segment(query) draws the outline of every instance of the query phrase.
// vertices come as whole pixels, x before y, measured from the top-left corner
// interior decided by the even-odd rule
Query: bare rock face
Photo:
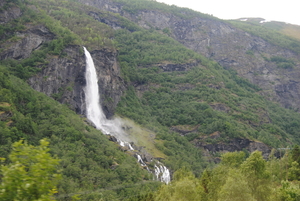
[[[98,77],[98,82],[100,94],[100,101],[103,110],[107,118],[111,118],[118,103],[126,88],[124,81],[120,76],[120,68],[117,62],[117,52],[113,50],[105,49],[95,50],[91,52],[92,57],[95,65]]]
[[[4,24],[8,22],[17,18],[22,15],[22,13],[19,7],[15,6],[11,6],[7,7],[7,8],[0,11],[0,24]],[[7,6],[5,0],[0,0],[0,8],[5,8],[3,7]]]
[[[115,2],[110,1],[112,0],[95,0],[97,1],[91,0],[81,0],[77,1],[79,2],[86,5],[95,7],[100,9],[109,11],[110,12],[118,13],[122,11],[122,4]]]
[[[80,114],[84,114],[84,95],[83,88],[85,85],[85,79],[84,75],[85,71],[85,60],[84,56],[80,51],[81,47],[77,46],[68,46],[63,52],[68,56],[61,58],[57,57],[53,57],[49,59],[49,64],[39,73],[35,76],[30,78],[28,82],[32,87],[32,88],[49,96],[52,97],[62,103],[68,104],[75,111]]]
[[[5,42],[7,43],[1,45],[0,48],[2,47],[5,49],[0,55],[0,59],[3,60],[8,58],[17,59],[17,60],[22,59],[28,58],[34,50],[38,49],[41,45],[50,40],[54,39],[55,35],[49,31],[46,27],[41,25],[36,25],[38,26],[30,27],[25,31],[16,33],[16,36],[20,39],[15,42]],[[5,48],[5,47],[9,47],[10,48]]]
[[[210,153],[214,153],[218,152],[223,153],[228,152],[241,151],[246,150],[250,152],[251,153],[257,150],[257,151],[261,151],[264,158],[267,159],[271,151],[271,148],[262,142],[254,141],[244,138],[234,138],[225,143],[224,142],[208,143],[203,140],[209,138],[215,140],[216,140],[220,138],[220,133],[217,131],[209,136],[196,138],[192,143],[197,147],[200,148],[204,149],[206,155],[210,155]]]
[[[48,66],[35,76],[28,80],[29,84],[36,90],[44,93],[47,95],[52,97],[62,103],[66,104],[77,113],[85,115],[86,113],[84,88],[86,84],[85,75],[86,64],[85,61],[85,57],[80,46],[69,46],[64,51],[66,56],[62,58],[55,57],[51,58]],[[125,89],[125,85],[123,81],[119,76],[120,72],[116,59],[116,52],[106,49],[92,51],[91,54],[94,61],[98,76],[99,90],[101,99],[100,102],[105,113],[108,119],[114,115],[114,110],[122,95]]]

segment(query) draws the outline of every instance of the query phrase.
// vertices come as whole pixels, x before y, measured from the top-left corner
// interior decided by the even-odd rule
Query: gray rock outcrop
[[[15,33],[16,37],[18,37],[18,41],[8,41],[5,43],[0,45],[0,48],[2,48],[5,50],[1,52],[0,56],[0,60],[4,60],[5,59],[10,58],[18,60],[28,58],[34,50],[36,50],[40,48],[44,43],[54,39],[55,35],[48,30],[45,26],[41,25],[35,25],[37,26],[30,27],[29,26],[27,30]]]
[[[247,150],[250,154],[251,153],[255,151],[261,151],[264,158],[267,159],[271,151],[271,148],[265,144],[261,142],[248,139],[244,138],[234,138],[227,141],[226,143],[221,141],[213,143],[208,143],[204,140],[208,138],[218,141],[220,137],[220,133],[218,131],[208,136],[195,138],[192,142],[196,147],[203,149],[205,153],[203,154],[208,155],[210,155],[210,153],[217,153],[217,152],[221,153],[239,151],[243,151]]]
[[[84,89],[86,83],[85,76],[85,57],[81,50],[82,47],[78,46],[69,46],[64,51],[65,57],[59,58],[55,57],[51,58],[48,66],[35,76],[28,80],[29,83],[34,89],[54,98],[60,102],[66,104],[77,113],[85,115],[86,113]],[[113,117],[114,110],[122,95],[125,89],[125,85],[123,81],[120,77],[120,70],[116,60],[116,52],[108,49],[103,49],[101,50],[96,50],[91,52],[97,71],[98,77],[98,81],[101,99],[100,101],[107,118]]]
[[[4,24],[21,16],[22,14],[22,13],[20,8],[16,6],[8,6],[6,9],[5,7],[7,2],[4,0],[0,0],[0,8],[5,8],[0,10],[0,24]]]

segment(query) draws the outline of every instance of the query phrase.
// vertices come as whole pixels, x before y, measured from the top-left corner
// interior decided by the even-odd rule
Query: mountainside
[[[252,24],[253,25],[257,25],[278,31],[278,32],[290,37],[294,38],[299,40],[300,26],[288,23],[275,21],[268,21],[262,18],[242,18],[237,20],[245,22]]]
[[[261,151],[264,158],[268,158],[273,148],[290,147],[300,143],[299,133],[300,125],[299,103],[300,91],[300,41],[280,29],[254,22],[240,21],[226,21],[185,8],[181,8],[147,0],[73,0],[67,1],[19,0],[0,0],[0,147],[1,157],[8,155],[12,143],[22,138],[35,145],[44,137],[50,141],[51,152],[61,158],[60,168],[64,177],[59,185],[56,200],[71,200],[72,195],[79,194],[83,200],[132,200],[150,196],[161,184],[152,173],[157,169],[154,159],[165,165],[172,173],[184,167],[199,177],[205,168],[214,166],[215,162],[220,162],[220,154],[225,152],[242,151],[247,155],[257,150]],[[114,136],[103,135],[87,117],[85,97],[86,77],[86,56],[83,50],[83,46],[89,50],[95,65],[97,75],[101,106],[106,117],[112,121],[117,116],[123,123],[122,129],[128,136],[130,147],[122,146]],[[272,151],[276,156],[281,157],[280,151]]]
[[[152,1],[145,4],[136,1],[132,1],[133,6],[128,9],[131,4],[127,1],[81,1],[85,4],[94,6],[100,9],[118,13],[123,16],[135,22],[140,26],[147,29],[154,28],[162,31],[178,41],[187,47],[203,55],[216,61],[224,67],[228,69],[233,69],[237,71],[240,76],[247,78],[250,82],[259,86],[263,89],[262,94],[270,100],[278,102],[284,107],[297,110],[299,106],[299,89],[298,78],[300,43],[292,39],[280,35],[275,32],[270,34],[263,29],[255,29],[253,25],[254,32],[246,32],[240,29],[242,25],[235,27],[228,23],[209,16],[197,14],[189,10],[182,10],[175,14],[175,8],[168,10],[163,10],[167,5],[161,5],[162,8],[157,9]],[[147,4],[149,9],[145,9]],[[285,43],[285,46],[280,46]]]

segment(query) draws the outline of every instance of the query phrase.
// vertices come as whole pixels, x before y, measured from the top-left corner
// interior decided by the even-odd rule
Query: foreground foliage
[[[154,198],[147,200],[163,200],[168,201],[177,200],[194,201],[192,200],[211,201],[237,201],[241,200],[246,201],[296,201],[300,199],[300,177],[295,178],[290,176],[291,172],[294,172],[294,164],[293,158],[295,155],[295,149],[299,149],[299,147],[295,147],[290,155],[286,154],[283,158],[279,159],[275,158],[271,158],[267,161],[262,157],[261,152],[255,151],[247,158],[245,158],[245,152],[233,152],[222,155],[220,164],[215,168],[205,170],[200,178],[196,178],[192,173],[185,169],[181,169],[174,173],[174,180],[168,185],[163,185],[153,197]],[[299,165],[297,165],[298,170],[297,171],[299,174]]]
[[[52,200],[53,194],[57,193],[56,188],[57,183],[60,178],[60,174],[57,173],[57,167],[59,163],[58,159],[54,158],[50,155],[48,145],[50,143],[45,140],[40,140],[40,145],[36,147],[29,145],[21,140],[13,144],[13,148],[12,152],[9,156],[10,163],[7,165],[2,165],[0,170],[1,170],[0,200],[13,200],[36,201],[34,200],[45,201]]]

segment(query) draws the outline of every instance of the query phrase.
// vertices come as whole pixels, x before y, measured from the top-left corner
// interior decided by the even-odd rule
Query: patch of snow
[[[267,20],[265,19],[259,22],[260,23],[263,24],[261,23],[271,22],[271,20]]]

